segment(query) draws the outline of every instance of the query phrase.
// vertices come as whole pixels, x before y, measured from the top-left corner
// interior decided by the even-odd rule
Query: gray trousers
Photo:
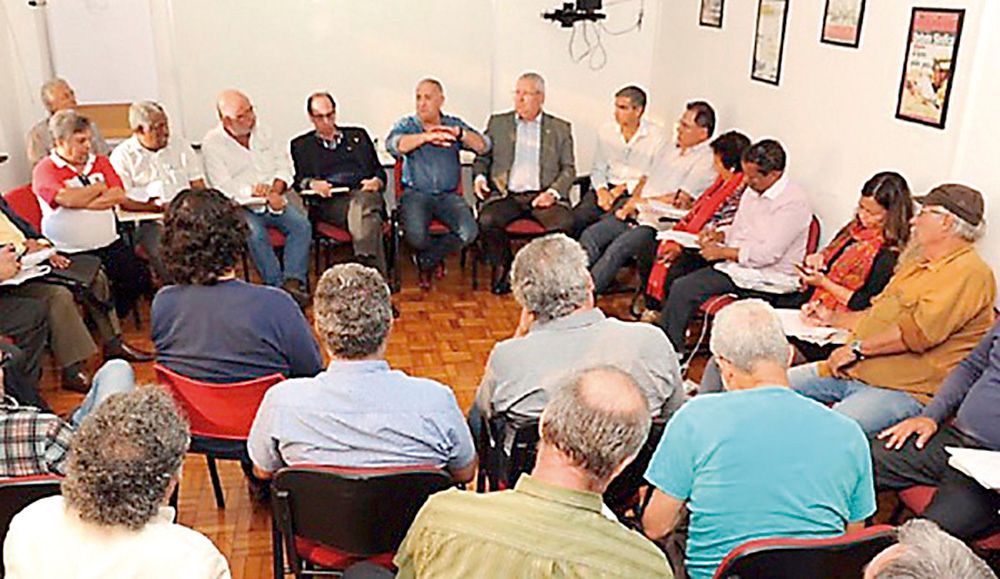
[[[327,199],[316,198],[313,214],[316,218],[346,230],[352,235],[354,255],[361,261],[377,269],[386,279],[387,269],[382,230],[384,221],[385,205],[382,192],[365,192],[357,189],[345,194],[336,194]]]

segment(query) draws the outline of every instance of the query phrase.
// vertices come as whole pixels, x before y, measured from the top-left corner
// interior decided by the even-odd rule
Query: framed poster
[[[965,13],[965,9],[913,8],[903,70],[898,97],[896,117],[902,119],[938,128],[945,127],[956,62]]]
[[[752,79],[776,85],[779,85],[787,18],[789,0],[758,0],[758,11],[751,77]]]
[[[821,36],[821,42],[850,47],[857,48],[859,45],[866,0],[827,0]]]
[[[725,0],[701,0],[700,17],[699,22],[701,26],[722,28],[723,13]]]

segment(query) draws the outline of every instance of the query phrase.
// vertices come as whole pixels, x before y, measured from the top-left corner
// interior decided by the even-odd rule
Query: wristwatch
[[[862,352],[861,348],[862,344],[861,340],[856,339],[850,342],[849,346],[851,351],[854,355],[856,360],[859,361],[864,360],[866,357]]]
[[[463,127],[459,126],[459,132],[457,136],[457,141],[462,141],[465,132]]]

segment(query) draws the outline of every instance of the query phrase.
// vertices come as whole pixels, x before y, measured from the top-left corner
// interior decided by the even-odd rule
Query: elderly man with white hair
[[[699,395],[688,402],[671,419],[644,476],[655,488],[651,501],[642,518],[645,534],[657,540],[676,528],[685,506],[691,515],[686,555],[688,574],[693,579],[708,579],[730,550],[749,540],[772,537],[818,538],[835,536],[860,527],[876,508],[871,459],[866,438],[857,423],[793,392],[788,386],[787,369],[792,352],[775,311],[762,300],[741,301],[722,310],[714,320],[710,344],[728,392]]]
[[[265,285],[284,288],[302,308],[307,307],[309,299],[305,289],[312,229],[300,201],[288,192],[292,179],[292,167],[285,147],[274,142],[269,131],[258,123],[253,105],[246,95],[236,90],[225,90],[218,96],[217,107],[220,123],[205,135],[202,146],[206,174],[210,185],[244,206],[249,229],[248,248]],[[283,267],[276,256],[270,240],[269,227],[278,230],[285,236]]]
[[[897,529],[898,541],[875,556],[865,569],[864,579],[941,579],[945,578],[978,579],[996,579],[995,573],[967,545],[943,531],[931,521],[920,519],[911,519]]]
[[[129,109],[129,124],[133,134],[114,149],[109,158],[123,183],[127,198],[136,204],[136,209],[154,212],[160,211],[181,191],[190,187],[200,189],[206,187],[200,163],[191,147],[170,142],[170,130],[167,115],[160,104],[150,101],[140,101],[132,104]],[[152,266],[161,280],[166,280],[166,275],[159,252],[159,240],[162,227],[158,221],[150,220],[138,224],[136,232],[136,242],[145,249]]]
[[[900,259],[901,265],[881,294],[864,311],[836,313],[820,309],[812,321],[850,330],[850,343],[834,351],[826,361],[798,367],[789,374],[793,389],[820,402],[834,404],[834,409],[858,421],[866,433],[874,434],[905,419],[920,414],[924,405],[933,397],[949,372],[971,353],[993,324],[996,287],[993,271],[976,252],[974,242],[985,231],[984,204],[982,193],[963,185],[947,184],[934,188],[928,195],[915,199],[923,206],[912,220],[911,244],[916,246]]]
[[[470,414],[470,422],[475,426],[478,413],[485,416],[503,415],[513,426],[538,419],[553,392],[555,378],[562,374],[601,364],[618,367],[632,376],[645,398],[651,417],[668,417],[683,403],[683,388],[677,358],[664,335],[651,325],[622,321],[607,317],[594,305],[593,282],[587,267],[587,257],[580,244],[563,234],[554,234],[532,241],[519,251],[514,260],[511,274],[514,297],[522,308],[520,323],[513,338],[498,343],[492,351],[476,396],[475,409]]]
[[[54,78],[43,84],[40,93],[42,102],[50,116],[38,122],[28,133],[26,146],[28,159],[33,166],[49,154],[54,143],[48,125],[50,117],[61,110],[75,109],[78,105],[74,91],[67,81],[61,78]],[[95,154],[108,155],[110,148],[104,139],[95,123],[90,123],[91,148]]]

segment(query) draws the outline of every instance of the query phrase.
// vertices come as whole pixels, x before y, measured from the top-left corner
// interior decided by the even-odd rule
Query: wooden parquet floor
[[[511,296],[498,297],[489,293],[487,268],[480,268],[480,290],[471,291],[471,266],[462,269],[456,256],[449,261],[447,276],[442,280],[435,280],[433,291],[423,292],[416,286],[416,274],[409,259],[404,259],[403,289],[392,298],[402,314],[394,325],[388,346],[388,360],[393,367],[414,375],[435,379],[452,387],[463,410],[467,410],[472,401],[490,351],[496,342],[511,336],[518,321],[520,310]],[[254,579],[272,577],[270,515],[266,508],[255,507],[249,498],[242,472],[238,464],[226,461],[218,462],[225,493],[226,509],[216,508],[205,462],[202,456],[189,455],[185,461],[179,500],[178,521],[207,535],[229,560],[234,578]],[[55,367],[46,367],[42,386],[43,394],[57,412],[66,412],[80,403],[82,396],[59,389]],[[123,321],[126,338],[130,343],[151,351],[148,301],[142,309],[142,327],[138,329],[131,319]],[[630,295],[618,295],[602,299],[601,307],[611,315],[626,316]],[[138,384],[148,384],[155,380],[150,363],[135,365]]]

